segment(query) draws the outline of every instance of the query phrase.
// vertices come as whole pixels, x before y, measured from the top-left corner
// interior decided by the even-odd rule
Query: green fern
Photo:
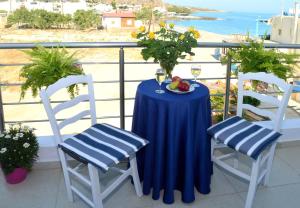
[[[242,43],[241,48],[234,49],[230,49],[225,57],[222,58],[221,63],[227,63],[230,56],[233,62],[240,62],[239,71],[244,73],[251,72],[261,72],[272,73],[281,78],[285,80],[289,77],[293,75],[294,69],[292,68],[296,65],[299,55],[295,54],[289,54],[281,52],[275,49],[271,49],[265,50],[263,42],[257,42],[248,38],[249,44],[246,45]]]
[[[75,53],[69,54],[65,48],[55,48],[47,49],[41,46],[38,46],[29,51],[23,51],[30,56],[32,63],[26,65],[21,69],[20,76],[25,79],[25,81],[21,88],[21,99],[23,99],[27,90],[31,88],[32,94],[35,98],[39,92],[43,87],[47,87],[62,78],[66,77],[70,75],[77,75],[84,74],[83,70],[76,63]],[[78,85],[73,85],[68,88],[68,90],[70,97],[74,97],[78,92]]]

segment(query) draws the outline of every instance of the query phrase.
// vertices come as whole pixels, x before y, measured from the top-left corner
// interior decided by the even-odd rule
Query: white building
[[[294,16],[276,16],[271,18],[271,28],[272,26],[271,33],[271,40],[277,42],[291,44],[291,43],[300,43],[300,36],[299,38],[300,32],[300,22],[299,20],[296,26],[296,31],[294,34],[295,26],[295,20]],[[294,39],[294,35],[295,35],[295,39]],[[293,41],[293,40],[296,41],[294,42]]]
[[[27,1],[23,1],[9,0],[11,1],[0,2],[0,8],[1,10],[5,10],[9,12],[12,12],[22,7],[24,7],[28,9],[28,10],[41,9],[51,12],[61,12],[65,14],[72,14],[76,12],[76,10],[83,9],[83,10],[87,10],[88,8],[85,0],[81,0],[78,2],[42,2],[31,0]]]
[[[136,18],[134,13],[132,12],[128,12],[118,11],[120,12],[116,12],[104,13],[102,17],[102,24],[104,27],[105,28],[126,28],[135,27],[135,20]]]

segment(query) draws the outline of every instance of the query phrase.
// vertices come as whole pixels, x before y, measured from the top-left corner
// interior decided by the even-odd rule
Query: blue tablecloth
[[[141,83],[138,87],[136,94],[133,121],[132,131],[138,135],[150,141],[148,146],[138,153],[137,158],[140,177],[143,182],[143,193],[147,195],[152,191],[152,198],[156,200],[160,198],[160,190],[164,190],[163,202],[170,204],[174,202],[174,190],[180,190],[182,194],[182,201],[188,203],[195,201],[194,186],[201,194],[208,194],[210,191],[210,185],[212,170],[212,165],[210,151],[210,139],[206,132],[207,128],[211,125],[211,110],[209,92],[208,88],[203,85],[197,88],[192,93],[180,95],[170,92],[162,85],[166,92],[163,94],[154,93],[159,87],[155,80],[148,80]]]

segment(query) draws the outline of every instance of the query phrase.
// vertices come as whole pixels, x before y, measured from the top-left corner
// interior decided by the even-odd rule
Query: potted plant
[[[14,184],[19,183],[26,179],[27,174],[31,169],[38,156],[37,154],[39,148],[37,140],[35,135],[32,129],[26,126],[23,126],[20,124],[16,125],[11,125],[7,131],[3,131],[0,135],[0,160],[1,168],[5,176],[7,183]]]
[[[69,54],[65,48],[54,48],[48,49],[41,46],[38,46],[29,51],[24,52],[29,55],[31,59],[32,63],[26,65],[22,68],[20,73],[20,77],[25,79],[25,81],[22,85],[21,90],[21,99],[23,99],[27,89],[31,88],[33,97],[36,97],[40,89],[44,87],[47,87],[62,78],[66,77],[70,75],[77,75],[84,74],[83,70],[80,64],[78,64],[75,57],[75,53]],[[78,85],[73,85],[68,88],[69,96],[74,97],[78,92]]]
[[[257,41],[247,38],[248,43],[242,43],[240,48],[235,48],[228,50],[227,54],[220,60],[223,64],[227,63],[230,57],[232,60],[232,62],[237,63],[237,70],[233,71],[237,75],[238,72],[248,73],[249,71],[254,73],[259,72],[273,73],[278,77],[285,80],[289,77],[293,77],[293,68],[297,63],[297,58],[300,56],[296,54],[290,54],[281,52],[275,49],[265,49],[263,40],[261,41]],[[269,87],[264,83],[253,81],[249,84],[248,82],[246,88],[255,91],[264,92]],[[260,105],[260,101],[254,98],[250,97],[245,97],[244,103],[249,104],[256,106]]]
[[[244,73],[253,72],[261,72],[272,73],[280,78],[285,80],[289,77],[293,75],[293,67],[297,62],[297,58],[300,56],[296,54],[290,54],[281,52],[275,49],[271,49],[265,50],[263,41],[256,41],[248,38],[248,43],[242,43],[240,48],[235,48],[228,50],[228,53],[220,60],[223,64],[227,63],[230,57],[232,60],[232,62],[239,63],[237,72],[239,71]]]
[[[132,33],[132,37],[138,39],[138,45],[144,47],[141,52],[142,55],[145,61],[153,57],[155,63],[159,63],[162,68],[166,71],[168,78],[172,78],[172,71],[178,63],[178,58],[184,59],[188,53],[191,57],[195,55],[192,51],[192,47],[197,47],[197,39],[200,38],[200,33],[192,27],[187,31],[183,33],[179,32],[174,29],[174,24],[167,24],[161,21],[159,30],[155,32],[149,31],[147,33],[145,26],[140,26],[138,33],[134,32]]]

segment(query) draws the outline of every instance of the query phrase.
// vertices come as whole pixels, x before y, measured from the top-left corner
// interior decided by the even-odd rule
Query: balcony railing
[[[125,97],[125,83],[135,82],[136,83],[143,81],[141,80],[125,80],[125,68],[126,64],[153,64],[153,62],[125,61],[125,55],[124,48],[136,48],[140,47],[136,43],[128,42],[68,42],[60,43],[47,42],[38,44],[47,48],[56,47],[60,47],[76,49],[85,49],[90,48],[103,49],[110,48],[119,49],[119,60],[110,62],[99,61],[95,62],[79,62],[84,65],[97,64],[119,64],[119,80],[108,80],[96,81],[94,82],[99,84],[110,83],[119,83],[119,98],[110,98],[96,99],[96,102],[103,101],[119,101],[120,107],[120,112],[118,116],[112,115],[97,118],[97,119],[118,118],[120,119],[120,127],[125,128],[125,117],[132,117],[132,115],[125,115],[125,100],[134,100],[134,97]],[[18,122],[26,123],[39,122],[47,122],[48,120],[39,119],[31,120],[6,120],[4,106],[38,104],[41,102],[6,102],[3,98],[1,89],[4,87],[15,86],[20,86],[20,83],[0,83],[0,130],[3,130],[6,124]],[[226,88],[224,94],[211,94],[211,96],[223,96],[225,105],[223,109],[224,117],[228,116],[229,109],[230,91],[231,80],[236,78],[231,75],[231,67],[232,63],[230,59],[226,67],[226,77],[221,77],[199,78],[199,80],[225,80]],[[224,48],[222,49],[236,48],[240,47],[240,43],[222,43],[202,42],[198,44],[197,48]],[[31,49],[36,47],[36,43],[0,43],[0,50],[23,49]],[[265,48],[292,49],[300,49],[300,44],[264,44]],[[180,64],[220,64],[220,61],[206,61],[196,60],[198,61],[180,62]],[[22,66],[27,63],[2,64],[0,60],[0,67],[7,66],[13,67],[16,66]],[[55,101],[52,103],[60,103],[65,101],[63,100],[59,101]],[[213,111],[221,111],[217,109],[213,109]]]

